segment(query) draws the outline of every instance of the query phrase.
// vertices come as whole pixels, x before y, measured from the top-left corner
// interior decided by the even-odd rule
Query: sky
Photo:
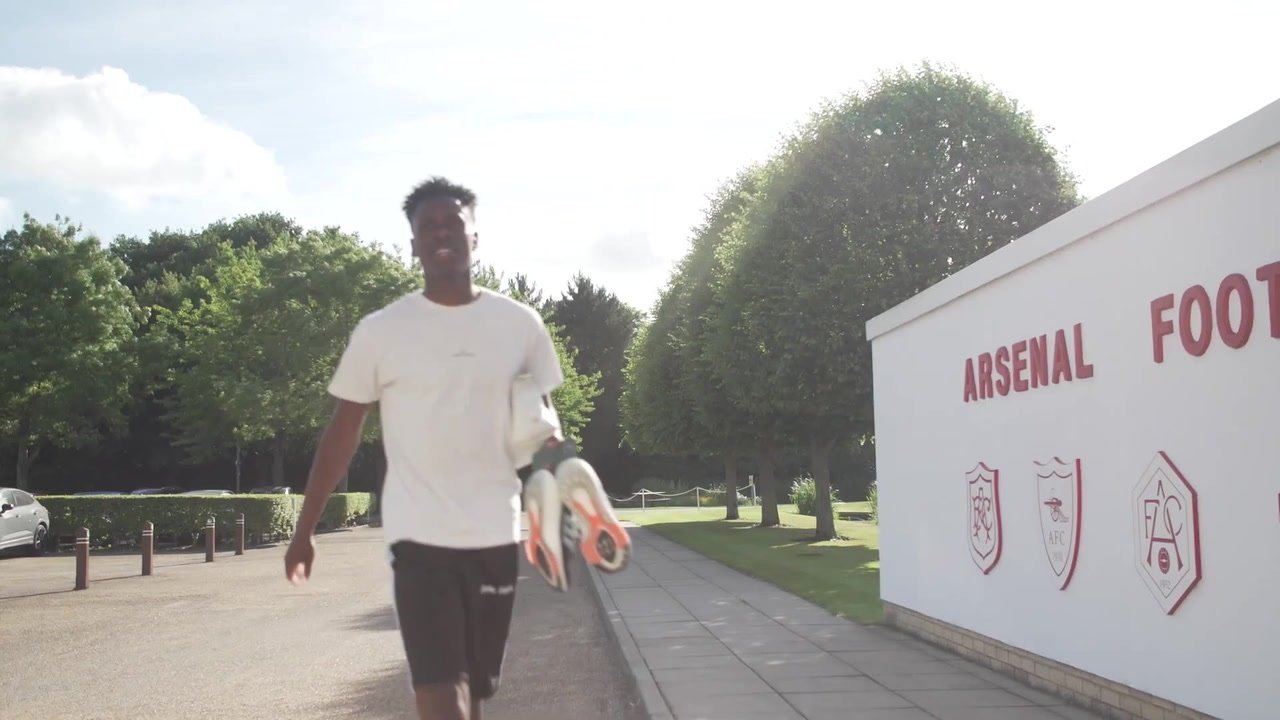
[[[641,4],[436,0],[254,0],[0,0],[0,230],[18,224],[24,211],[43,221],[67,215],[104,240],[163,228],[198,229],[216,220],[264,210],[280,211],[308,228],[336,225],[407,256],[408,228],[400,203],[416,182],[442,174],[478,193],[479,260],[528,276],[554,296],[580,271],[643,311],[650,308],[687,244],[711,193],[741,167],[770,156],[779,141],[824,100],[864,89],[880,72],[929,61],[990,83],[1030,111],[1093,198],[1280,98],[1279,2],[1203,1],[949,2],[873,3],[797,0],[781,3],[652,0]]]

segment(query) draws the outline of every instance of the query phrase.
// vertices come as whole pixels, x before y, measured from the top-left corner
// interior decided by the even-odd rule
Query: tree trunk
[[[761,527],[775,527],[780,525],[777,497],[775,471],[775,450],[771,441],[765,441],[760,448],[759,485],[758,489],[761,500]]]
[[[814,438],[811,445],[811,467],[816,487],[815,511],[816,515],[816,535],[818,540],[828,540],[836,538],[831,494],[830,471],[830,456],[835,441]]]
[[[30,490],[30,469],[40,452],[39,448],[32,450],[25,439],[20,439],[18,443],[16,465],[16,478],[15,483],[17,488],[23,490]]]
[[[736,520],[740,518],[738,505],[736,484],[738,477],[738,459],[736,453],[731,451],[724,456],[726,520]]]
[[[272,474],[272,486],[281,486],[285,485],[285,436],[283,431],[278,431],[275,436],[274,440]]]

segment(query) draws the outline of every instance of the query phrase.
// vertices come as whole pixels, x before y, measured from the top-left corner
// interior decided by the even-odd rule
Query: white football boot
[[[575,526],[572,536],[578,541],[581,554],[587,563],[609,573],[620,572],[627,564],[632,550],[629,535],[619,522],[595,470],[587,461],[575,455],[562,458],[556,466],[555,476],[559,487],[559,495]],[[561,446],[567,446],[569,454],[573,452],[572,443],[567,441]]]
[[[525,546],[526,558],[539,572],[551,587],[562,592],[567,591],[569,581],[563,549],[563,507],[557,480],[548,469],[538,468],[533,471],[523,489],[524,504],[529,525]]]

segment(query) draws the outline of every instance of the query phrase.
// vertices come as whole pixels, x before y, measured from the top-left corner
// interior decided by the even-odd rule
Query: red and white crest
[[[1000,559],[1002,547],[1002,527],[999,497],[999,471],[988,467],[980,461],[974,468],[965,474],[968,491],[969,548],[973,561],[984,574],[990,573]]]
[[[1036,462],[1037,469],[1036,480],[1038,511],[1043,542],[1051,569],[1058,581],[1060,589],[1065,589],[1070,582],[1073,575],[1079,550],[1081,526],[1081,502],[1082,492],[1081,461],[1077,459],[1069,463],[1055,457],[1049,462]]]
[[[1164,452],[1159,451],[1134,489],[1133,504],[1135,515],[1136,560],[1140,576],[1164,611],[1172,615],[1201,578],[1198,520],[1198,502],[1195,490]]]

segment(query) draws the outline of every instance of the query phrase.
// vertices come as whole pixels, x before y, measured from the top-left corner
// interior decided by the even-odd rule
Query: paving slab
[[[625,570],[617,574],[589,573],[611,628],[631,669],[650,718],[665,720],[771,719],[776,720],[1092,720],[1098,717],[1007,677],[887,627],[861,626],[766,582],[737,571],[637,526],[630,527],[635,554]]]

